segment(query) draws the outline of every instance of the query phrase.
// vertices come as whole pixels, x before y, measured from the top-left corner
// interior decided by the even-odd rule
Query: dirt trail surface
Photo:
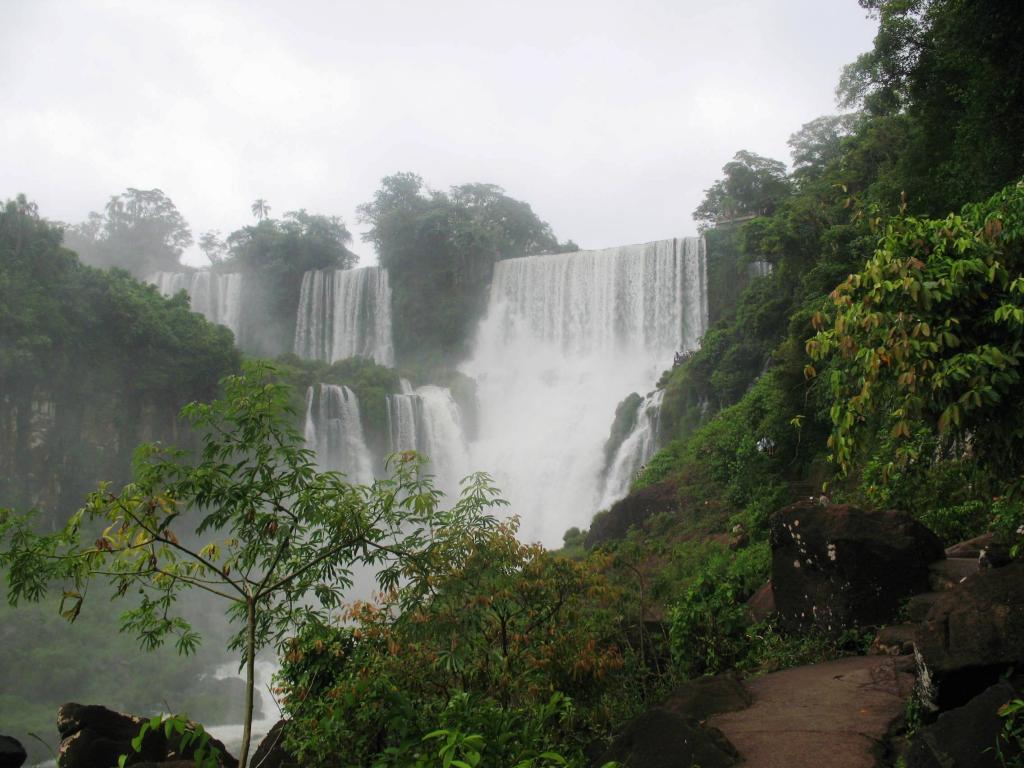
[[[745,760],[743,765],[752,768],[871,768],[876,765],[876,748],[893,720],[902,713],[913,686],[911,670],[912,659],[870,656],[844,659],[772,673],[746,682],[754,703],[747,709],[714,716],[708,722],[722,731]]]

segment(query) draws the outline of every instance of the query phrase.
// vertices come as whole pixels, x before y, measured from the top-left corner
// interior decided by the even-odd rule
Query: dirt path
[[[868,656],[851,658],[777,672],[746,682],[755,702],[749,708],[712,717],[708,723],[722,730],[745,759],[744,766],[756,768],[874,768],[875,749],[893,719],[902,713],[913,686],[913,677],[907,667],[913,661],[907,657]]]

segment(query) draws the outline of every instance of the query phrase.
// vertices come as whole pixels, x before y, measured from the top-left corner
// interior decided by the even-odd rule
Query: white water
[[[377,267],[365,267],[349,270],[316,270],[305,273],[301,288],[293,350],[299,357],[323,360],[330,363],[353,356],[368,357],[382,365],[391,366],[394,361],[391,321],[391,295],[387,270]]]
[[[637,407],[635,425],[629,434],[618,447],[606,474],[604,489],[598,508],[605,509],[627,494],[634,476],[655,452],[658,435],[658,427],[661,405],[664,394],[664,390],[656,390],[646,396]]]
[[[675,351],[695,349],[707,325],[706,263],[702,239],[686,238],[602,250],[505,260],[496,265],[488,309],[479,329],[473,357],[462,370],[477,380],[480,412],[479,437],[469,446],[472,467],[489,471],[521,519],[522,537],[555,547],[568,527],[586,527],[602,499],[603,446],[618,403],[631,391],[648,391],[663,370],[671,366]]]
[[[401,379],[401,393],[388,395],[387,410],[391,453],[415,449],[429,459],[428,471],[435,475],[437,487],[450,496],[457,496],[461,478],[469,473],[469,459],[460,409],[448,389],[436,386],[423,386],[413,390],[408,381]]]
[[[279,706],[271,690],[273,676],[278,670],[278,665],[269,661],[262,661],[257,657],[254,667],[254,691],[260,702],[260,719],[254,719],[251,726],[250,753],[251,757],[259,743],[282,716]],[[207,730],[212,736],[223,742],[228,752],[235,757],[240,756],[244,732],[244,724],[228,724],[217,726],[210,726]],[[215,679],[236,678],[245,679],[239,672],[236,663],[220,665],[214,673]]]
[[[307,388],[304,434],[307,445],[316,452],[318,462],[322,469],[341,472],[353,483],[369,483],[373,481],[372,458],[364,437],[358,401],[354,393],[348,387],[329,384],[319,384]]]
[[[190,296],[192,310],[201,313],[210,321],[226,326],[234,333],[237,341],[240,337],[243,300],[244,275],[240,273],[215,273],[208,270],[197,270],[189,272],[157,272],[148,280],[156,285],[161,294],[170,297],[183,290]]]

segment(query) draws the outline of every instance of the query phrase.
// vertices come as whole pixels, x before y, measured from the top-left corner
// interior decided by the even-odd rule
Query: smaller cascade
[[[242,294],[245,276],[241,273],[214,273],[207,269],[184,272],[157,272],[149,279],[162,295],[170,297],[183,290],[189,295],[192,310],[201,314],[212,322],[226,326],[234,333],[236,340],[240,337],[242,322]]]
[[[401,393],[389,395],[386,401],[387,418],[389,429],[389,452],[394,453],[418,449],[417,441],[416,414],[418,399],[414,393],[410,382],[403,377],[400,381]]]
[[[401,379],[401,392],[387,396],[387,409],[391,452],[415,450],[428,458],[428,470],[436,476],[438,487],[448,495],[457,495],[460,481],[469,466],[468,450],[463,429],[460,408],[447,388],[429,385],[413,389],[407,380]]]
[[[771,262],[764,260],[757,260],[749,263],[748,266],[748,277],[751,279],[769,276],[773,273],[773,265]]]
[[[316,452],[318,462],[324,470],[343,472],[352,483],[369,483],[373,481],[372,458],[364,437],[357,396],[348,387],[322,383],[307,388],[304,434],[307,445]]]
[[[655,452],[658,435],[659,419],[664,390],[655,390],[644,398],[637,407],[634,428],[620,444],[608,469],[599,508],[606,509],[628,494],[633,479]]]
[[[306,272],[302,280],[294,341],[294,351],[300,358],[324,360],[329,363],[355,356],[370,358],[381,365],[392,366],[394,361],[391,321],[391,293],[386,270],[377,266],[343,270],[317,270]]]

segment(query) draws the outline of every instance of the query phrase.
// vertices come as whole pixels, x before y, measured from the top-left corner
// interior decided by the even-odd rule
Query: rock
[[[283,732],[287,721],[279,720],[267,734],[257,747],[250,761],[250,768],[298,768],[298,764],[283,750]]]
[[[20,768],[27,759],[27,752],[19,741],[11,737],[0,735],[0,768]]]
[[[871,768],[877,765],[876,749],[895,719],[902,715],[914,683],[913,676],[903,667],[914,667],[905,658],[875,657],[853,657],[766,674],[745,682],[755,702],[748,709],[711,716],[707,724],[718,728],[742,755],[744,768]]]
[[[749,616],[754,623],[760,623],[776,612],[776,608],[774,594],[771,582],[768,582],[760,588],[747,600],[746,605]]]
[[[868,654],[897,656],[914,654],[914,641],[917,625],[913,624],[899,624],[884,627],[880,629],[870,649]]]
[[[863,511],[847,505],[821,506],[811,502],[803,502],[779,511],[771,520],[772,571],[771,576],[775,601],[782,627],[789,631],[801,631],[814,627],[833,635],[853,627],[886,624],[895,618],[904,599],[929,589],[929,564],[945,556],[938,538],[917,521],[897,511],[877,512]]]
[[[955,587],[961,583],[969,576],[979,572],[979,564],[977,559],[965,558],[949,558],[929,564],[929,586],[936,592],[946,591]]]
[[[1001,673],[1011,667],[1024,668],[1024,563],[1015,563],[998,569],[981,571],[937,598],[915,637],[920,662],[937,690],[936,702],[941,709],[962,705],[997,680]]]
[[[700,721],[716,714],[740,710],[750,706],[753,699],[736,674],[725,673],[718,675],[698,678],[684,682],[675,688],[666,698],[661,707],[687,718]]]
[[[703,726],[698,722],[665,708],[655,707],[633,718],[616,737],[609,748],[597,761],[596,766],[615,760],[625,768],[692,768],[695,764],[705,768],[725,768],[739,763],[739,756],[735,749],[717,728]]]
[[[995,749],[1003,724],[1002,719],[997,713],[999,707],[1022,694],[1010,682],[1002,681],[990,687],[963,706],[940,714],[936,722],[917,730],[906,756],[906,768],[944,768],[948,766],[970,766],[974,768],[998,768],[1002,765],[1010,765],[1013,757],[1020,755],[1020,750],[1004,741],[999,744],[1007,763],[1001,762]]]
[[[1005,544],[998,542],[992,542],[985,547],[981,552],[978,558],[979,569],[985,569],[998,568],[1010,564],[1013,560],[1011,553],[1010,547]]]
[[[662,481],[630,494],[613,505],[609,510],[594,517],[585,540],[585,547],[592,548],[609,541],[625,538],[630,528],[641,528],[652,516],[664,512],[673,512],[678,509],[677,488],[673,481]]]
[[[194,753],[194,745],[182,751],[178,747],[179,738],[175,735],[168,740],[161,729],[147,732],[139,752],[132,748],[131,741],[138,733],[146,718],[120,713],[99,705],[85,705],[69,703],[59,707],[57,722],[61,740],[58,752],[58,765],[62,768],[92,768],[117,765],[119,757],[124,754],[129,756],[126,764],[164,763],[168,760],[190,759]],[[228,753],[222,742],[212,738],[209,743],[218,748],[221,754],[221,765],[227,768],[237,768],[237,760]]]
[[[990,532],[956,544],[946,549],[945,552],[947,558],[970,558],[977,559],[980,555],[982,550],[994,540],[994,534]]]
[[[940,597],[942,593],[934,592],[927,592],[912,596],[907,602],[905,610],[908,621],[919,623],[924,621],[934,604]]]

